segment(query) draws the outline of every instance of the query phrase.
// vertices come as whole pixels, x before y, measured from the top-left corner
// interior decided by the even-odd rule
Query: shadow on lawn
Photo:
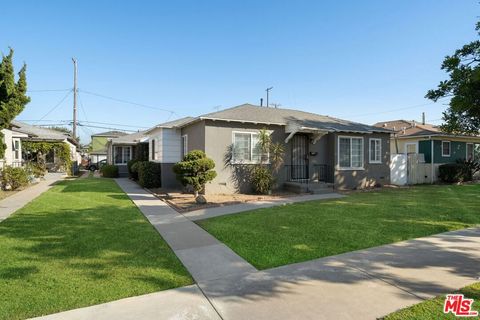
[[[31,213],[22,212],[0,223],[0,236],[8,240],[15,240],[14,245],[7,247],[7,251],[14,252],[18,259],[9,264],[17,267],[0,268],[0,278],[4,279],[11,278],[22,279],[38,272],[38,266],[47,266],[53,263],[62,263],[67,272],[74,271],[92,280],[106,280],[119,277],[113,270],[128,270],[125,278],[147,282],[156,286],[161,285],[161,289],[179,286],[177,277],[183,277],[184,282],[188,282],[188,275],[170,249],[137,209],[132,207],[100,206],[92,208],[51,212],[47,211]],[[156,276],[159,272],[168,273],[168,277]]]
[[[322,287],[333,283],[338,284],[356,284],[364,282],[371,282],[373,277],[400,288],[398,292],[398,297],[411,298],[412,294],[422,299],[447,293],[463,285],[462,281],[475,281],[480,274],[480,250],[468,250],[474,247],[478,248],[480,244],[480,229],[468,229],[434,237],[408,241],[396,244],[348,253],[270,269],[240,277],[215,280],[200,284],[203,290],[212,297],[222,299],[222,301],[238,301],[242,299],[249,301],[257,301],[283,295],[297,295],[299,288],[293,288],[292,284],[304,284],[306,290],[314,284],[322,294],[328,294]],[[445,283],[450,283],[453,287],[446,286]],[[444,279],[451,276],[457,279]],[[347,296],[353,293],[345,292]]]

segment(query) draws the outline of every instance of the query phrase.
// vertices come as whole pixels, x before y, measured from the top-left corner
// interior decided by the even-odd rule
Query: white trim
[[[404,148],[404,154],[408,155],[408,146],[411,145],[415,145],[415,153],[418,154],[419,146],[418,147],[418,142],[407,142],[409,143],[405,143]]]
[[[338,170],[342,171],[351,170],[364,170],[365,159],[364,156],[364,150],[365,146],[364,141],[364,137],[362,136],[340,136],[340,134],[337,138],[337,166]],[[340,164],[340,140],[341,138],[350,139],[350,167],[341,167]],[[352,162],[352,139],[361,139],[362,143],[361,152],[362,167],[353,167],[351,166]]]
[[[452,150],[451,149],[451,141],[447,141],[443,140],[441,142],[441,151],[442,157],[451,157]],[[444,154],[444,150],[443,145],[444,143],[448,143],[449,145],[449,154]]]
[[[370,138],[369,141],[369,163],[374,164],[381,164],[382,162],[382,139],[380,138]],[[372,145],[371,145],[374,141],[379,143],[379,147],[380,159],[378,160],[372,160],[372,154],[371,149]],[[376,153],[376,150],[373,151]],[[375,156],[377,155],[375,154],[374,154]]]
[[[116,145],[118,146],[113,146],[113,157],[112,161],[114,165],[126,165],[129,160],[133,159],[132,158],[132,146],[126,146]],[[116,162],[116,153],[115,148],[122,148],[121,157],[122,162]],[[130,157],[130,159],[129,159],[125,162],[123,162],[124,153],[123,150],[125,148],[129,148],[130,152],[129,151]]]
[[[182,159],[188,152],[188,134],[185,134],[181,136],[181,143],[183,147],[182,154]]]
[[[247,161],[236,161],[234,158],[235,138],[235,134],[250,134],[250,158],[252,158],[253,154],[253,150],[255,146],[253,145],[252,140],[252,135],[256,135],[259,136],[259,132],[249,131],[232,131],[232,150],[231,164],[258,164],[262,162],[260,161],[251,161],[253,160]],[[269,162],[269,158],[265,163],[268,164]]]

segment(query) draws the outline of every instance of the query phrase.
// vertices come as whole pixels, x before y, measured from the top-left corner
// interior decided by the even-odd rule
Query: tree
[[[183,160],[174,165],[173,170],[176,174],[179,181],[185,186],[192,186],[196,198],[199,192],[203,190],[206,183],[212,181],[217,175],[214,170],[215,164],[213,160],[207,157],[203,151],[197,150],[193,150],[184,156]]]
[[[10,48],[10,51],[8,55],[2,57],[2,61],[0,63],[0,130],[9,128],[11,122],[18,114],[22,112],[25,106],[31,99],[26,94],[27,89],[26,76],[26,67],[25,63],[18,73],[18,81],[15,83],[15,76],[13,64],[13,49]],[[4,158],[6,146],[3,141],[4,135],[0,132],[0,138],[2,142],[0,144],[0,158]]]
[[[436,101],[445,97],[451,97],[449,107],[443,114],[443,119],[446,123],[442,125],[442,130],[452,133],[479,134],[480,128],[480,40],[475,40],[459,49],[452,55],[445,58],[440,69],[447,71],[450,79],[441,81],[437,88],[427,92],[426,98]],[[480,22],[476,23],[476,30],[480,36]]]

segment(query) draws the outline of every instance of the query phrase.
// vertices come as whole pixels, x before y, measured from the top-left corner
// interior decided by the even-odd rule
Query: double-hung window
[[[363,137],[338,137],[338,164],[340,169],[363,169],[364,165],[363,146]]]
[[[450,157],[451,155],[451,142],[449,141],[442,141],[442,157]]]
[[[184,156],[188,153],[188,135],[183,135],[181,138],[181,144],[182,158],[183,160]]]
[[[375,139],[373,138],[369,140],[370,145],[369,146],[369,162],[375,164],[375,163],[379,164],[382,162],[381,159],[381,144],[382,140],[380,139]]]
[[[18,139],[14,139],[12,142],[14,154],[14,160],[20,160],[20,155],[21,157],[20,150],[20,140]]]
[[[152,139],[151,142],[151,160],[156,160],[156,156],[155,143],[156,142],[155,139]]]
[[[248,132],[234,132],[233,134],[232,163],[259,163],[262,159],[262,153],[261,148],[259,142],[259,137],[258,133]],[[263,158],[264,162],[268,162],[268,159],[264,159]]]
[[[114,163],[117,164],[126,164],[130,159],[131,161],[131,146],[115,146],[114,149]]]

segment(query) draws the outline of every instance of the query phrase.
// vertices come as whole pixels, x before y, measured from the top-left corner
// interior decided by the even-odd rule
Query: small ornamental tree
[[[197,197],[199,192],[203,190],[206,183],[211,181],[215,178],[217,174],[214,170],[215,164],[213,160],[207,157],[203,151],[197,150],[193,150],[184,156],[183,160],[175,164],[173,168],[174,173],[177,175],[177,179],[181,182],[183,186],[190,186],[193,188],[195,197]]]

